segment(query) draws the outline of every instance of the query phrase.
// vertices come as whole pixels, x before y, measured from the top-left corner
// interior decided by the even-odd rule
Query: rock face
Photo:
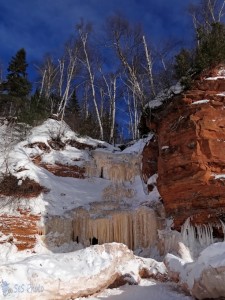
[[[152,175],[152,173],[158,172],[157,186],[164,203],[167,216],[172,216],[174,219],[174,228],[180,230],[181,226],[188,217],[192,217],[191,222],[198,225],[212,223],[214,227],[215,234],[220,234],[217,229],[222,227],[219,220],[225,218],[225,120],[225,75],[224,66],[220,66],[208,72],[206,72],[197,79],[190,90],[179,95],[174,96],[172,100],[165,102],[161,107],[151,110],[151,116],[150,121],[146,119],[146,124],[150,129],[155,128],[155,137],[145,148],[143,154],[143,167],[142,171],[144,179]]]
[[[19,250],[29,249],[34,247],[36,242],[36,235],[40,233],[38,229],[38,221],[40,220],[40,216],[31,214],[29,211],[25,211],[19,210],[17,216],[10,215],[4,214],[0,215],[0,233],[1,231],[0,243],[10,242],[16,245]]]

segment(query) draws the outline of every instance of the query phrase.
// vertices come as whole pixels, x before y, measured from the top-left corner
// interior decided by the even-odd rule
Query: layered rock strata
[[[0,215],[0,233],[1,231],[0,240],[0,244],[2,243],[9,242],[15,244],[19,250],[29,249],[33,248],[36,242],[36,234],[40,234],[38,224],[40,220],[40,215],[32,215],[29,211],[25,211],[19,210],[17,216],[10,215],[4,214]]]
[[[174,96],[171,100],[165,101],[161,107],[153,108],[151,110],[149,119],[146,119],[146,124],[150,129],[155,128],[155,137],[149,143],[144,150],[143,155],[143,179],[147,178],[157,171],[158,175],[157,186],[164,203],[167,216],[174,218],[174,228],[180,230],[181,226],[189,216],[193,224],[201,225],[210,223],[214,224],[214,228],[215,234],[221,233],[221,225],[220,220],[224,220],[225,216],[225,120],[225,86],[224,67],[221,66],[211,71],[204,73],[196,80],[191,89],[179,95]]]

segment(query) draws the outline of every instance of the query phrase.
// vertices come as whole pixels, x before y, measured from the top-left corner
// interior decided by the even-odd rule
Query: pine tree
[[[81,125],[81,111],[79,103],[77,97],[76,90],[74,90],[72,94],[68,104],[66,108],[65,115],[65,120],[71,128],[72,129],[75,131],[79,131],[79,129]]]
[[[7,76],[7,80],[5,84],[6,88],[7,92],[8,90],[9,95],[19,97],[26,97],[29,93],[31,90],[31,83],[28,81],[27,76],[26,70],[28,65],[26,62],[26,53],[24,49],[22,48],[17,52],[15,57],[12,57],[11,61],[9,64],[8,70],[9,74]]]
[[[189,51],[185,49],[181,49],[181,50],[175,57],[175,63],[174,67],[175,71],[175,78],[179,80],[180,79],[185,76],[186,76],[192,65],[192,60],[191,55]]]
[[[35,92],[28,101],[25,101],[25,106],[21,111],[18,117],[18,121],[24,122],[33,126],[39,125],[41,123],[49,116],[49,110],[46,99],[42,96],[41,96],[39,91],[37,89]]]
[[[78,117],[80,114],[80,107],[77,97],[76,90],[74,90],[71,97],[67,107],[68,110],[74,114],[76,114]]]
[[[225,62],[225,25],[221,23],[214,23],[212,24],[211,25],[211,31],[209,32],[205,32],[203,28],[200,27],[198,30],[199,42],[199,47],[197,47],[196,52],[195,63],[195,67],[197,71],[201,71],[204,69],[217,64]]]

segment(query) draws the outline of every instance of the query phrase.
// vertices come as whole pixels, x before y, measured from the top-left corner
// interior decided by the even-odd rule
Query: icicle
[[[213,229],[211,224],[207,225],[205,225],[205,224],[201,226],[199,225],[196,226],[197,234],[197,238],[201,246],[206,247],[213,243],[214,242],[213,237]]]
[[[224,236],[224,241],[225,239],[225,225],[223,221],[221,220],[220,219],[222,229]]]
[[[195,229],[191,224],[190,222],[190,218],[188,218],[185,222],[181,228],[181,233],[184,244],[189,247],[194,247],[195,245],[196,238]]]
[[[183,240],[184,244],[189,247],[192,251],[196,251],[199,245],[203,248],[205,248],[211,244],[214,243],[213,234],[213,228],[211,224],[205,225],[200,225],[192,226],[190,222],[190,218],[188,218],[185,222],[181,228],[181,233]]]
[[[157,232],[158,226],[156,214],[153,210],[147,207],[141,207],[134,211],[116,211],[106,212],[104,216],[99,216],[95,218],[86,211],[81,209],[77,210],[74,216],[73,228],[73,232],[74,237],[78,237],[80,242],[86,245],[90,245],[90,240],[94,237],[97,239],[99,244],[110,242],[117,242],[126,244],[130,249],[145,248],[154,245],[157,239]]]
[[[100,151],[93,151],[93,156],[94,162],[88,162],[86,166],[86,172],[87,176],[92,177],[92,176],[97,177],[103,178],[111,180],[115,184],[121,184],[126,181],[133,182],[135,177],[135,176],[139,175],[140,172],[139,168],[140,158],[137,154],[124,154],[118,153],[120,154],[111,153]]]

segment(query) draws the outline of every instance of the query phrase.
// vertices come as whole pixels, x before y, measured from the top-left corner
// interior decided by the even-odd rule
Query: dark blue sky
[[[79,22],[81,17],[94,23],[98,29],[102,28],[105,18],[115,12],[119,11],[123,13],[129,20],[142,23],[146,33],[151,39],[155,43],[175,37],[189,44],[191,37],[191,19],[186,10],[188,5],[192,2],[198,3],[198,0],[0,0],[0,39],[1,43],[0,52],[0,58],[6,68],[11,57],[22,47],[26,49],[28,61],[31,67],[35,61],[40,60],[46,52],[54,53],[57,56],[62,48],[64,43],[73,32],[75,24]]]

